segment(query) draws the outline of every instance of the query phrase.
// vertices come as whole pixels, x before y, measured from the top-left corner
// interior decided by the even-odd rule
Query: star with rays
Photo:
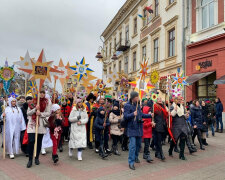
[[[69,68],[75,71],[74,75],[77,75],[77,78],[79,82],[80,82],[82,78],[88,76],[89,71],[90,72],[95,72],[91,69],[87,67],[89,67],[89,64],[85,64],[85,58],[83,57],[80,63],[78,62],[77,61],[75,66],[72,66]]]
[[[31,59],[31,64],[32,64],[31,68],[29,65],[29,69],[23,68],[19,68],[20,70],[25,72],[31,75],[30,80],[35,80],[37,85],[38,89],[41,90],[42,86],[47,78],[51,83],[51,77],[52,73],[60,73],[62,72],[58,70],[51,67],[53,61],[47,62],[44,54],[44,50],[42,50],[38,59],[35,63],[35,61]]]
[[[176,76],[177,77],[173,77],[174,80],[173,85],[175,85],[179,88],[180,87],[181,88],[185,85],[187,85],[186,78],[183,73],[179,74],[178,72]]]
[[[149,62],[145,60],[143,64],[141,64],[141,71],[140,72],[141,76],[141,80],[144,80],[145,78],[148,74],[148,72],[147,72],[149,68],[147,67],[148,63]]]

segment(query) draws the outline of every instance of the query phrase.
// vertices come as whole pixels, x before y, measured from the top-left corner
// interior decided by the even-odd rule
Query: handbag
[[[42,121],[43,119],[43,126],[45,127],[49,127],[49,123],[47,118],[43,118]]]

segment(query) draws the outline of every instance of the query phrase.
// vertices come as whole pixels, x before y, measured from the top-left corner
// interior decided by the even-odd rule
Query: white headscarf
[[[15,98],[11,96],[8,100],[8,103],[9,107],[13,107],[12,106],[11,102],[14,100],[17,101],[16,98]]]
[[[51,110],[52,112],[56,112],[59,108],[60,110],[60,106],[57,104],[53,104]]]

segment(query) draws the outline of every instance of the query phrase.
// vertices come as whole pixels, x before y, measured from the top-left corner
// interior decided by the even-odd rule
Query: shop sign
[[[202,69],[207,69],[207,68],[212,66],[212,60],[207,60],[203,62],[199,62],[197,66],[196,64],[196,70],[200,71]]]

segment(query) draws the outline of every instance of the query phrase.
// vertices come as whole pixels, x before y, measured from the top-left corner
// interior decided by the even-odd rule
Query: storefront
[[[187,101],[198,99],[208,99],[212,100],[219,97],[224,105],[225,103],[225,85],[215,85],[215,81],[219,79],[225,75],[225,34],[221,34],[195,43],[193,43],[187,46],[186,74],[188,77],[187,82],[191,85],[186,87],[186,97]]]

